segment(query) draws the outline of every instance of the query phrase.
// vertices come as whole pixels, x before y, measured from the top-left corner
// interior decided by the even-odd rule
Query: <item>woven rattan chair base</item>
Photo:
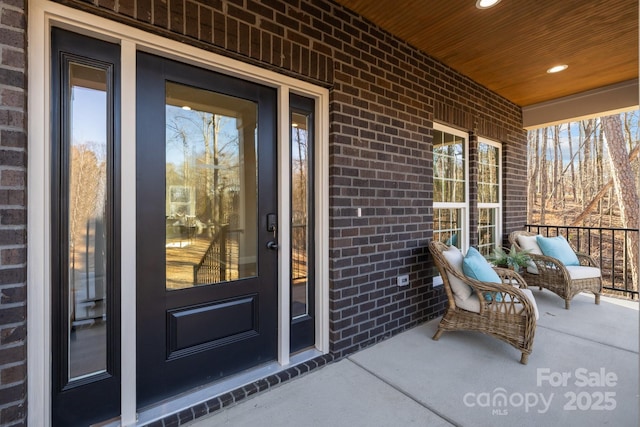
[[[512,314],[493,313],[486,315],[482,315],[457,308],[455,309],[448,309],[439,324],[438,329],[433,339],[438,340],[444,331],[468,331],[479,332],[499,339],[513,346],[521,352],[521,356],[520,363],[527,365],[529,354],[531,354],[536,325],[535,321],[531,322],[524,316],[520,314]]]
[[[433,339],[438,340],[444,331],[471,331],[483,333],[504,341],[517,349],[521,352],[521,364],[527,364],[528,358],[532,351],[536,325],[534,302],[530,301],[520,289],[527,289],[527,284],[519,274],[511,270],[501,269],[495,269],[503,283],[495,283],[481,282],[470,278],[453,268],[448,262],[442,253],[448,249],[446,245],[439,242],[433,241],[428,245],[436,266],[441,274],[449,305],[438,327]],[[471,287],[480,304],[479,312],[468,311],[457,307],[449,279],[449,275],[453,275]],[[489,292],[492,296],[492,301],[487,301],[483,296]],[[495,298],[499,293],[501,298]]]

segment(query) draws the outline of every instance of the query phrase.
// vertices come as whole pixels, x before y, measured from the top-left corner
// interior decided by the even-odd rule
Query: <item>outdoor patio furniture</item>
[[[568,249],[574,252],[577,258],[577,265],[566,265],[557,258],[544,254],[537,242],[538,234],[526,231],[514,231],[509,236],[509,241],[519,250],[528,250],[532,261],[531,265],[521,272],[524,278],[530,286],[537,286],[541,289],[546,288],[558,295],[565,300],[565,308],[569,309],[571,300],[576,294],[586,291],[592,292],[595,296],[595,304],[599,304],[602,287],[601,270],[596,261],[589,255],[577,252],[572,247]]]
[[[538,315],[535,300],[522,277],[513,270],[501,268],[493,268],[502,283],[498,283],[482,281],[466,276],[463,270],[464,255],[454,246],[448,246],[441,242],[431,241],[428,245],[436,266],[440,272],[448,299],[448,307],[432,339],[438,340],[444,331],[466,330],[479,332],[493,336],[513,346],[522,353],[520,362],[526,365],[532,349]]]

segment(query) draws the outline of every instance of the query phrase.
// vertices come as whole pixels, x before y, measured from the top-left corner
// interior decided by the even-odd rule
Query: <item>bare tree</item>
[[[529,154],[528,158],[529,166],[528,194],[529,208],[527,214],[527,223],[533,223],[533,212],[537,202],[537,188],[536,184],[538,180],[539,162],[539,142],[541,129],[539,129],[534,132],[529,132]]]
[[[595,163],[594,168],[596,172],[595,181],[595,189],[602,188],[603,182],[603,168],[604,146],[604,132],[599,125],[599,131],[597,132],[597,136],[596,140],[594,161]],[[605,207],[603,202],[599,202],[600,214],[598,218],[599,222],[598,226],[601,227],[605,224],[603,222],[605,214]]]
[[[541,185],[540,190],[541,195],[540,200],[541,205],[540,210],[540,223],[545,224],[546,205],[547,195],[548,170],[547,163],[547,150],[548,128],[545,128],[543,133],[541,154],[540,169],[541,173],[540,174]]]
[[[72,248],[79,247],[86,236],[85,231],[90,222],[103,215],[105,199],[105,190],[106,170],[103,163],[96,154],[97,150],[89,144],[74,144],[71,149],[69,196],[69,209],[70,213],[69,232]]]
[[[590,199],[592,195],[591,188],[592,188],[591,181],[592,171],[591,164],[591,152],[592,148],[591,139],[592,139],[594,126],[593,119],[588,119],[590,120],[583,121],[584,131],[583,159],[582,163],[580,167],[582,178],[580,183],[582,196],[581,197],[583,202]]]
[[[98,287],[93,287],[93,291],[89,290],[92,272],[95,278],[94,285],[99,280],[104,280],[104,253],[105,247],[98,242],[104,242],[104,219],[106,204],[106,165],[104,156],[106,148],[103,144],[90,143],[75,143],[70,147],[68,195],[69,223],[69,239],[70,251],[69,255],[71,282],[74,287],[80,285],[75,281],[81,277],[75,274],[83,271],[87,292],[83,298],[97,297],[100,292]],[[77,296],[74,291],[74,301]],[[75,303],[73,309],[75,313]]]
[[[567,127],[569,155],[570,179],[570,183],[571,183],[570,187],[572,191],[573,202],[577,201],[577,195],[575,183],[576,182],[575,169],[573,158],[574,158],[573,149],[571,130],[571,123],[567,123]]]
[[[577,225],[587,217],[591,213],[601,200],[608,194],[610,194],[610,191],[613,187],[614,183],[612,178],[605,184],[604,184],[600,190],[590,202],[576,218],[572,221],[570,225]],[[636,145],[633,149],[629,155],[629,163],[630,163],[637,159],[640,152],[640,145]]]
[[[639,200],[634,175],[628,157],[623,131],[623,127],[621,119],[619,115],[613,115],[602,118],[606,138],[606,142],[609,153],[610,166],[610,170],[618,200],[622,222],[625,228],[630,228],[637,229],[640,224],[639,217]],[[638,236],[634,233],[630,233],[629,244],[630,249],[629,254],[634,288],[637,289],[638,279]]]

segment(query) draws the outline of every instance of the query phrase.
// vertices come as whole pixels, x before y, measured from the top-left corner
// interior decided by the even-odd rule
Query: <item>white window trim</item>
[[[463,131],[435,122],[433,124],[434,130],[444,132],[463,138],[464,142],[464,152],[465,198],[465,202],[461,203],[447,202],[433,202],[433,209],[462,209],[462,230],[460,244],[460,248],[463,253],[467,252],[469,239],[468,237],[469,227],[469,134]]]
[[[278,143],[279,161],[278,174],[279,242],[289,241],[289,211],[288,189],[289,181],[289,91],[315,99],[316,105],[315,195],[316,311],[316,352],[305,352],[307,358],[329,352],[328,226],[329,222],[328,150],[329,134],[329,93],[326,89],[267,70],[155,35],[46,0],[29,0],[28,55],[29,59],[28,138],[28,247],[27,280],[28,316],[27,328],[28,404],[28,417],[30,424],[46,427],[51,423],[51,336],[50,322],[51,244],[50,155],[50,27],[56,26],[121,45],[122,65],[121,93],[122,155],[121,164],[122,182],[135,182],[135,103],[136,50],[142,50],[276,88],[278,92]],[[121,425],[135,425],[137,420],[136,395],[136,329],[130,326],[136,324],[135,249],[135,186],[124,185],[121,192],[123,243],[121,250],[121,310],[122,330],[121,353],[128,356],[122,358]],[[292,362],[289,358],[289,251],[285,244],[279,256],[278,362],[281,368]],[[295,363],[302,361],[301,356],[295,356]]]
[[[502,144],[498,142],[481,137],[478,137],[478,144],[485,144],[498,148],[498,203],[482,203],[478,202],[478,209],[495,208],[497,209],[497,216],[496,233],[497,237],[496,246],[501,246],[502,232],[502,190],[503,186],[502,177]]]

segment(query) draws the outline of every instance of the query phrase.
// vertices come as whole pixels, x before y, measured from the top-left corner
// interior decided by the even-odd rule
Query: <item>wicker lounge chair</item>
[[[601,271],[596,261],[589,255],[576,252],[580,265],[567,267],[555,258],[543,255],[535,243],[535,233],[524,231],[514,231],[509,236],[509,241],[519,250],[527,249],[532,260],[533,264],[521,273],[530,286],[537,286],[541,289],[546,288],[558,295],[565,300],[565,308],[569,310],[571,299],[577,294],[584,291],[592,292],[595,296],[595,304],[599,304],[602,287]]]
[[[462,260],[456,260],[455,250],[462,257],[458,249],[433,240],[428,246],[441,275],[448,298],[448,307],[433,338],[437,341],[444,331],[466,330],[479,332],[493,336],[513,346],[521,352],[521,363],[526,365],[532,349],[536,326],[537,310],[535,300],[522,277],[512,270],[500,268],[494,269],[503,283],[482,282],[466,276],[461,269]],[[466,297],[459,289],[467,291]]]

